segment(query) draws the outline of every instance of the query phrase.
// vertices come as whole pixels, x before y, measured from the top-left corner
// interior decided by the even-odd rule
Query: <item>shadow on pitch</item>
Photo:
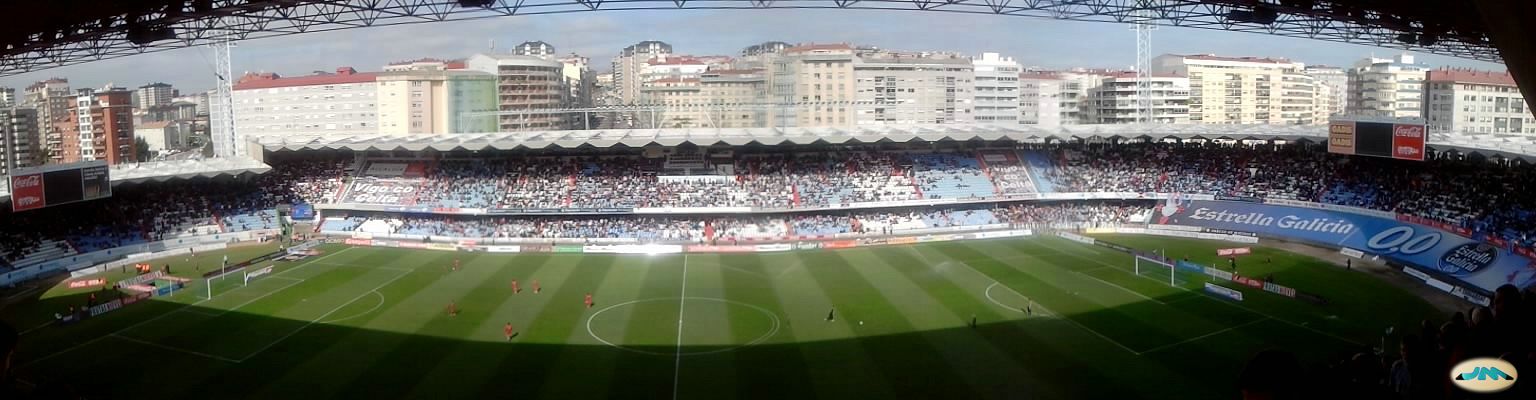
[[[1009,315],[1007,310],[988,311],[977,326],[915,332],[898,329],[906,321],[869,321],[863,326],[847,318],[788,326],[768,342],[704,355],[675,356],[676,352],[697,353],[726,349],[714,346],[637,346],[647,354],[601,345],[531,343],[526,329],[510,342],[502,341],[500,323],[462,316],[455,320],[441,315],[414,329],[418,335],[288,319],[150,300],[79,324],[49,327],[24,337],[16,359],[21,378],[39,384],[39,391],[97,399],[152,398],[642,398],[671,396],[676,378],[679,398],[1187,398],[1234,398],[1233,383],[1247,357],[1259,349],[1276,346],[1300,353],[1304,360],[1320,363],[1352,350],[1322,345],[1304,336],[1281,338],[1256,333],[1271,328],[1261,324],[1167,349],[1135,355],[1177,341],[1150,323],[1126,317],[1150,313],[1157,303],[1139,303],[1061,318]],[[791,332],[840,331],[856,335],[845,339],[790,343]],[[571,335],[582,333],[586,313],[576,323],[564,322]]]

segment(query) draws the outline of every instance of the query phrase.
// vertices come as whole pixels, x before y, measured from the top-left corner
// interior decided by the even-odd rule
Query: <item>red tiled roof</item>
[[[1283,58],[1254,57],[1251,56],[1237,57],[1218,56],[1210,54],[1199,54],[1195,55],[1182,55],[1187,59],[1201,60],[1224,61],[1246,62],[1261,63],[1286,64],[1291,63],[1290,60]]]
[[[852,50],[852,47],[845,43],[829,44],[816,44],[812,43],[790,47],[784,50],[785,53],[806,52],[818,50]]]
[[[237,90],[242,90],[287,87],[358,83],[367,82],[372,82],[376,80],[378,72],[359,73],[349,67],[337,68],[338,73],[285,78],[275,73],[249,73],[239,79],[232,89]]]
[[[1513,76],[1507,72],[1500,72],[1454,69],[1440,69],[1428,71],[1427,81],[1453,82],[1511,86],[1517,86]]]

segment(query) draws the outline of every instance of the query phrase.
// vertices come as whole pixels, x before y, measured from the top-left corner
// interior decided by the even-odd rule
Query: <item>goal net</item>
[[[1185,282],[1178,277],[1177,269],[1174,264],[1166,260],[1140,255],[1136,255],[1134,268],[1136,275],[1168,283],[1170,286],[1177,286]]]
[[[274,266],[251,269],[239,269],[209,276],[205,278],[205,288],[204,298],[210,299],[214,296],[219,293],[248,285],[269,275],[273,272]]]

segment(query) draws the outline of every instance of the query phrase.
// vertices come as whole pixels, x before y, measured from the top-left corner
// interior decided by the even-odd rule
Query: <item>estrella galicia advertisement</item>
[[[1513,284],[1524,289],[1536,283],[1536,262],[1502,248],[1431,227],[1378,217],[1323,210],[1241,202],[1187,200],[1164,202],[1156,208],[1158,223],[1252,232],[1269,236],[1302,240],[1358,249],[1402,262],[1433,270],[1476,287],[1491,291],[1503,284]]]

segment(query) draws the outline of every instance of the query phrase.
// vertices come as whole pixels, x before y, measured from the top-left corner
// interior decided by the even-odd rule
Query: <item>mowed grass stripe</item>
[[[899,309],[849,265],[845,251],[805,253],[807,271],[838,307],[840,323],[848,324],[859,336],[853,341],[865,349],[885,378],[886,384],[900,395],[931,398],[948,397],[973,397],[977,395],[953,369],[921,367],[947,364],[946,360],[931,344],[918,335]],[[866,321],[867,326],[858,325],[856,321]]]
[[[768,341],[776,349],[797,350],[817,397],[834,399],[849,398],[898,398],[897,394],[866,348],[857,344],[855,333],[846,319],[830,322],[825,321],[826,312],[836,303],[809,271],[824,266],[817,259],[831,254],[817,251],[773,254],[760,256],[765,261],[757,272],[773,277],[772,291],[785,326],[778,338]],[[748,371],[761,366],[750,366]]]
[[[715,255],[688,255],[686,296],[690,298],[684,305],[681,334],[683,355],[674,360],[677,364],[677,397],[681,399],[734,399],[741,395],[740,391],[730,389],[741,387],[740,380],[749,378],[736,368],[736,350],[726,350],[766,332],[768,317],[752,309],[738,305],[704,299],[726,299],[724,269]],[[720,351],[712,354],[696,354],[709,351]],[[749,370],[744,373],[751,376],[753,371]]]
[[[195,313],[182,313],[136,327],[121,333],[129,337],[237,359],[249,357],[262,348],[302,327],[333,308],[343,306],[358,294],[399,274],[388,271],[331,268],[319,270],[300,283],[285,288],[278,286],[270,290],[280,290],[236,310],[217,316]],[[221,335],[210,335],[205,332],[228,332],[233,334]],[[210,309],[209,313],[221,313],[219,309]]]
[[[999,322],[1005,318],[995,306],[977,296],[985,289],[985,284],[971,289],[961,288],[945,270],[947,261],[937,261],[910,248],[882,248],[859,253],[846,253],[860,261],[852,264],[866,279],[885,293],[927,294],[923,295],[909,295],[895,299],[924,338],[943,354],[953,368],[968,372],[960,375],[985,398],[1003,398],[1026,395],[1034,391],[1027,381],[1013,378],[1024,374],[1024,370],[991,342],[979,335],[979,329],[969,326],[973,317],[978,324]]]
[[[479,253],[465,258],[461,270],[440,273],[444,276],[431,285],[418,291],[414,296],[429,305],[435,300],[439,305],[436,312],[431,312],[429,308],[419,311],[418,320],[425,318],[427,323],[419,325],[415,331],[400,331],[412,335],[388,351],[384,357],[369,365],[367,369],[343,388],[340,394],[350,398],[383,398],[407,393],[426,376],[431,369],[439,366],[457,344],[470,337],[507,294],[506,284],[495,278],[504,270],[495,258]],[[458,315],[452,316],[445,312],[450,301],[457,304]],[[423,274],[437,273],[428,268]],[[411,368],[399,368],[407,364]]]
[[[366,276],[370,279],[378,279],[374,285],[385,281],[369,274],[369,270],[350,270],[340,271],[324,269],[308,270],[321,267],[316,265],[296,271],[286,269],[279,271],[284,277],[306,273],[304,283],[314,285],[303,290],[289,292],[300,287],[296,285],[252,303],[241,309],[211,318],[197,313],[179,313],[141,326],[157,325],[173,319],[195,318],[193,325],[175,325],[191,335],[210,341],[228,340],[242,343],[242,347],[249,347],[248,352],[235,357],[252,357],[241,364],[208,365],[200,367],[196,373],[205,377],[198,384],[164,388],[154,392],[169,397],[181,396],[210,395],[226,397],[245,396],[280,375],[271,373],[282,369],[262,369],[262,358],[308,357],[301,351],[315,348],[301,345],[291,348],[289,340],[299,339],[302,335],[294,333],[313,320],[284,319],[256,313],[268,301],[285,305],[266,309],[271,310],[287,310],[304,305],[303,299],[316,293],[354,284],[350,278]],[[231,327],[275,325],[290,329],[285,331],[271,331],[261,336],[265,341],[256,343],[243,332]],[[315,311],[311,318],[317,317],[333,307],[346,302],[346,299],[331,301],[327,295],[325,302],[315,302],[314,306],[327,308]],[[163,378],[153,373],[162,370],[157,368],[139,372],[144,376],[129,376],[124,378],[135,380],[147,379],[152,381]],[[352,254],[330,258],[353,257],[357,260],[387,259],[386,254]],[[156,342],[167,344],[175,343],[168,339],[160,339]],[[178,348],[189,344],[176,343]],[[203,310],[211,313],[219,310]],[[165,355],[174,352],[162,351]],[[292,267],[303,267],[307,264]]]
[[[778,343],[793,337],[793,328],[789,323],[788,314],[778,300],[777,283],[765,266],[793,259],[791,255],[779,253],[770,255],[751,254],[729,257],[714,255],[699,257],[721,266],[721,297],[761,307],[775,314],[780,320],[779,332],[760,344],[740,348],[731,352],[732,370],[749,372],[737,379],[735,391],[739,398],[799,398],[814,397],[814,386],[798,346]],[[690,379],[684,381],[684,394],[698,393],[694,387],[708,387],[708,380]],[[733,332],[745,333],[749,341],[757,337],[733,324]]]
[[[1107,312],[1089,313],[1075,319],[1108,335],[1137,351],[1144,350],[1223,329],[1228,325],[1184,312],[1152,299],[1148,295],[1112,281],[1090,278],[1072,270],[1074,264],[1093,263],[1092,261],[1079,258],[1064,260],[1068,266],[1063,266],[1062,262],[1039,258],[1030,253],[1054,251],[1031,242],[1041,239],[1030,238],[1011,242],[999,247],[987,247],[995,250],[994,254],[1016,254],[1022,256],[1020,261],[1031,262],[1026,272],[1047,276],[1059,286],[1077,291],[1086,301],[1100,303]],[[1129,273],[1119,278],[1142,279]],[[1245,322],[1261,317],[1257,315],[1249,315]],[[1127,329],[1130,323],[1136,324],[1136,329]]]
[[[1106,311],[1085,306],[1079,297],[1024,271],[1027,266],[1015,266],[1010,264],[1031,262],[1027,258],[1010,258],[1007,262],[986,256],[999,251],[992,242],[933,244],[936,249],[956,260],[970,260],[962,262],[968,267],[991,278],[1000,284],[1029,298],[1036,304],[1035,315],[1044,315],[1045,309],[1062,314],[1051,318],[1029,318],[1015,324],[1018,328],[1006,329],[1007,325],[984,325],[982,331],[999,341],[1024,340],[1020,345],[1003,348],[1016,354],[1015,358],[1026,359],[1025,368],[1045,382],[1093,382],[1091,385],[1047,385],[1060,393],[1059,398],[1139,398],[1148,393],[1168,392],[1161,396],[1145,396],[1149,398],[1188,398],[1204,386],[1196,381],[1184,382],[1185,376],[1170,373],[1162,366],[1128,351],[1085,325],[1069,322],[1067,318]],[[1068,313],[1063,309],[1073,309],[1074,313]],[[1186,386],[1196,389],[1179,389]]]
[[[1049,262],[994,245],[976,248],[984,249],[985,253],[1000,256],[1004,254],[1017,254],[1008,258],[1007,262],[980,259],[966,262],[972,266],[989,263],[998,263],[1045,283],[1045,287],[1034,289],[1051,301],[1041,301],[1053,312],[1065,318],[1069,318],[1088,329],[1134,352],[1183,339],[1162,330],[1159,320],[1152,316],[1134,315],[1122,310],[1135,304],[1148,301],[1101,282],[1091,280]]]
[[[561,338],[570,337],[577,329],[585,330],[586,313],[581,302],[585,293],[594,292],[615,265],[613,258],[579,255],[552,255],[551,264],[545,269],[554,268],[569,271],[568,278],[555,282],[546,282],[544,290],[551,298],[537,313],[533,320],[538,322],[527,327],[525,345],[512,346],[511,351],[498,354],[497,364],[492,369],[495,373],[491,379],[479,385],[477,398],[501,398],[516,397],[520,394],[544,393],[544,389],[554,380],[574,379],[581,380],[582,376],[553,375],[549,366],[563,362],[566,356],[580,361],[586,354],[560,342]]]
[[[350,270],[372,270],[405,275],[378,289],[386,300],[378,311],[338,324],[317,323],[292,336],[283,343],[223,373],[208,386],[201,389],[232,397],[273,398],[331,398],[348,383],[364,372],[369,365],[408,337],[407,333],[379,327],[386,321],[391,326],[417,320],[408,313],[398,312],[404,298],[438,281],[443,276],[428,266],[452,261],[452,253],[426,252],[412,252],[390,249],[376,249],[365,253],[367,257],[333,263],[350,266],[318,265],[311,267]],[[409,269],[409,273],[385,269]],[[358,302],[366,301],[368,297],[360,297]],[[378,284],[363,289],[370,291]]]
[[[1204,275],[1190,274],[1178,271],[1173,280],[1181,286],[1170,286],[1163,280],[1170,272],[1162,266],[1142,266],[1157,269],[1158,274],[1137,275],[1135,271],[1135,258],[1117,251],[1106,251],[1091,258],[1058,249],[1075,249],[1091,246],[1056,237],[1044,237],[1040,243],[1030,242],[1019,242],[1030,248],[1060,257],[1094,263],[1102,268],[1084,272],[1112,283],[1158,298],[1168,308],[1180,309],[1184,314],[1197,315],[1214,323],[1210,328],[1225,329],[1229,326],[1242,325],[1267,316],[1228,305],[1218,305],[1218,300],[1200,292],[1204,282]]]
[[[621,344],[629,348],[655,353],[648,354],[612,349],[620,352],[615,363],[622,371],[614,374],[609,386],[608,398],[622,398],[644,393],[660,398],[670,398],[673,388],[679,298],[683,276],[683,256],[658,256],[654,265],[648,267],[640,290],[634,299],[610,299],[606,297],[596,297],[597,306],[583,315],[590,316],[595,311],[631,300],[640,301],[623,307],[630,309]],[[605,256],[610,260],[619,260],[619,256]],[[598,293],[593,296],[604,296]]]
[[[531,322],[517,317],[515,308],[534,299],[529,278],[548,263],[549,257],[527,257],[531,262],[504,257],[485,256],[483,263],[479,260],[466,268],[482,268],[494,270],[493,274],[483,280],[460,301],[461,306],[470,307],[454,320],[461,319],[467,331],[458,336],[459,341],[442,350],[447,353],[432,369],[419,371],[423,375],[406,398],[469,398],[475,396],[480,386],[491,381],[495,371],[491,370],[500,359],[494,355],[509,353],[515,344],[506,340],[503,329],[504,325],[514,319],[518,319],[514,327],[521,326],[524,331]],[[510,282],[517,278],[521,290],[518,294],[512,292]]]
[[[624,372],[617,360],[623,351],[613,348],[594,339],[587,329],[588,319],[595,310],[586,310],[581,303],[584,292],[569,298],[556,299],[545,305],[567,310],[580,316],[577,326],[564,337],[534,338],[540,346],[564,345],[561,356],[552,360],[538,360],[551,370],[547,385],[535,394],[543,398],[602,398],[607,396],[613,376]],[[654,268],[665,268],[666,264],[649,257],[618,258],[609,258],[611,265],[592,294],[613,301],[638,298],[647,273]],[[631,309],[620,306],[601,315],[609,323],[594,322],[594,329],[598,329],[610,340],[623,337]]]

